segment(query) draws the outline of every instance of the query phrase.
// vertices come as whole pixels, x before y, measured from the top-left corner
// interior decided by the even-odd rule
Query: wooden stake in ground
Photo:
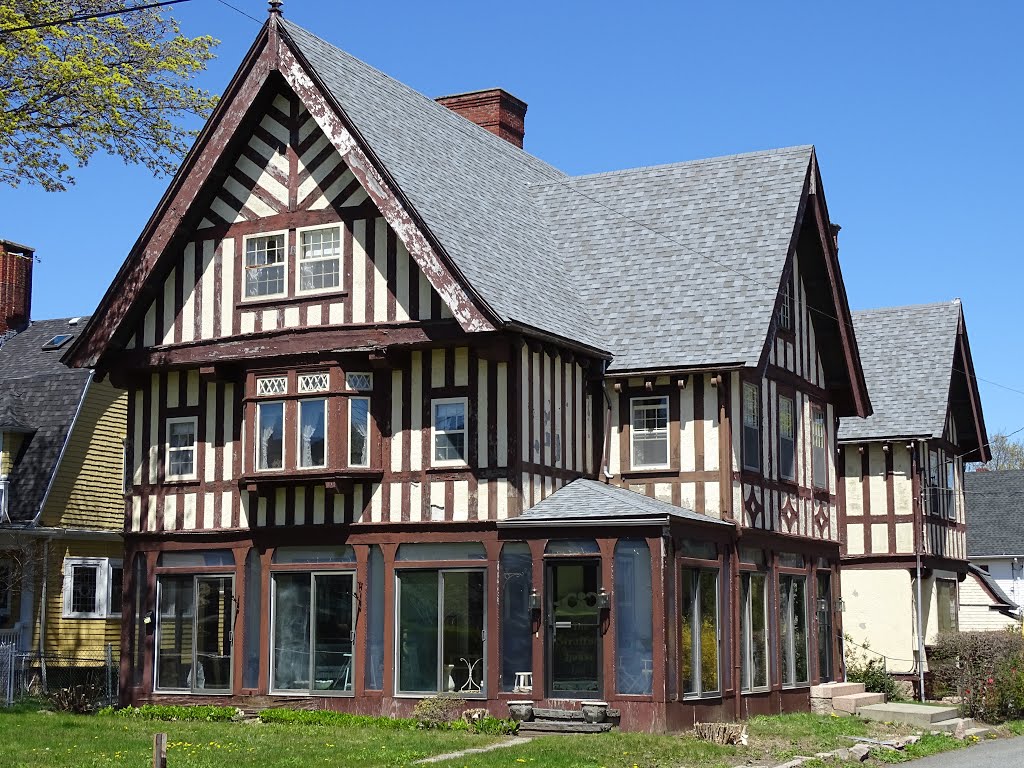
[[[167,733],[158,733],[154,735],[153,752],[153,768],[167,768]]]

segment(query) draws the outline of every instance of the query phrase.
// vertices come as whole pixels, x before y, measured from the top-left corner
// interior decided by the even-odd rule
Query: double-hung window
[[[122,561],[106,558],[69,557],[64,559],[63,610],[62,614],[64,618],[100,618],[115,617],[121,615],[123,572]]]
[[[684,695],[704,695],[720,693],[719,646],[719,604],[718,587],[719,571],[710,569],[684,568],[681,570],[680,597],[681,629],[680,642],[680,665],[681,689]]]
[[[631,399],[631,464],[634,469],[667,467],[669,463],[669,435],[668,431],[669,411],[668,396],[635,398]]]
[[[467,433],[467,398],[440,398],[432,401],[433,466],[458,466],[466,463]]]
[[[756,384],[745,382],[743,386],[743,402],[742,406],[743,416],[742,450],[743,458],[743,468],[748,470],[759,471],[761,467],[760,454],[760,389]]]
[[[827,488],[827,433],[824,408],[817,405],[812,405],[811,414],[812,470],[813,485],[817,488]]]
[[[741,594],[740,598],[741,624],[741,687],[744,692],[768,688],[768,653],[769,645],[768,622],[768,599],[765,573],[748,571],[741,574]]]
[[[335,290],[341,288],[341,263],[342,243],[340,226],[299,230],[298,281],[298,291],[302,293]]]
[[[256,465],[258,470],[281,470],[284,466],[284,402],[280,401],[257,402],[256,409]]]
[[[168,418],[167,425],[166,480],[188,480],[196,478],[196,453],[197,417]]]
[[[245,238],[244,269],[244,294],[246,299],[275,297],[286,295],[286,267],[287,259],[286,232],[253,236]]]
[[[795,410],[794,401],[791,397],[780,396],[778,401],[779,415],[779,469],[781,478],[792,481],[796,479],[795,424]]]
[[[806,575],[780,574],[779,579],[779,630],[782,654],[782,682],[784,686],[792,686],[806,683],[808,679],[807,584]]]

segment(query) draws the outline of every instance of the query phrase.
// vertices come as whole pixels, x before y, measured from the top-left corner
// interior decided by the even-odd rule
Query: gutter
[[[71,438],[78,421],[86,397],[94,377],[94,370],[90,369],[82,393],[50,477],[43,497],[38,510],[29,525],[37,526],[45,508],[57,474],[59,470]]]
[[[18,527],[4,527],[4,532],[21,534],[28,538],[37,538],[47,540],[78,540],[101,541],[118,541],[123,539],[121,531],[90,529],[43,527],[28,524]]]
[[[572,527],[572,528],[614,526],[639,527],[657,525],[667,526],[674,522],[684,523],[705,524],[716,526],[724,525],[732,528],[734,524],[709,517],[706,521],[667,515],[663,517],[591,518],[527,518],[519,517],[497,522],[497,528],[531,528]]]

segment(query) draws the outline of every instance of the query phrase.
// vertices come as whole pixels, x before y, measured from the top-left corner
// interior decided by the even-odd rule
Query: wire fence
[[[0,706],[8,707],[26,699],[49,699],[62,709],[84,710],[116,704],[118,696],[118,659],[113,646],[108,644],[102,647],[83,649],[73,654],[43,654],[20,651],[13,645],[0,645]]]

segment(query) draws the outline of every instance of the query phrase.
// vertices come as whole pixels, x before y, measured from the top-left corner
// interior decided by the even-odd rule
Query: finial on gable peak
[[[268,12],[270,16],[277,16],[279,17],[283,15],[281,8],[283,4],[283,0],[268,0]]]

